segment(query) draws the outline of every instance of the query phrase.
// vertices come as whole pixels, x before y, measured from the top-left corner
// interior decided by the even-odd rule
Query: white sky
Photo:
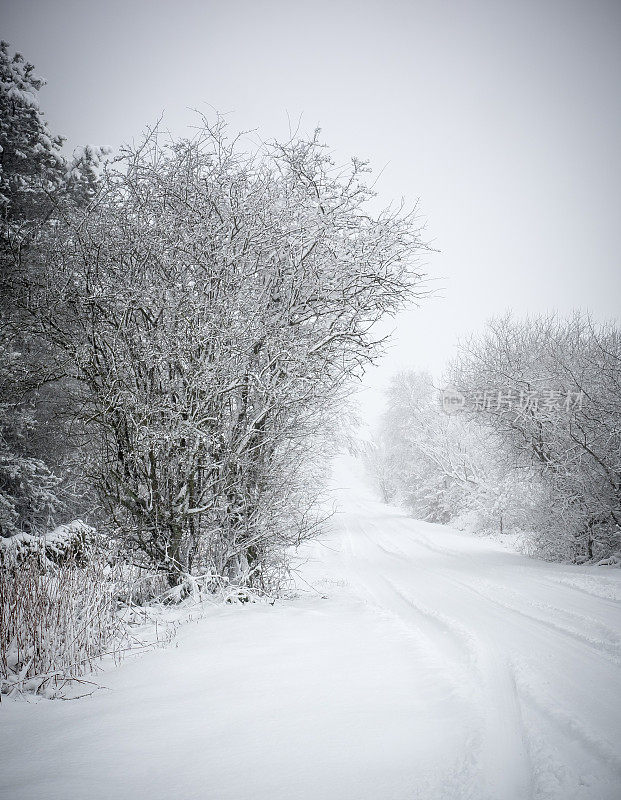
[[[115,146],[136,136],[164,111],[168,129],[180,135],[193,116],[188,109],[208,104],[226,114],[235,130],[257,128],[264,138],[284,136],[301,114],[305,132],[320,124],[325,141],[344,159],[353,154],[368,159],[383,173],[378,185],[382,200],[418,200],[427,224],[426,238],[442,252],[427,258],[428,270],[444,288],[441,296],[399,316],[393,350],[367,379],[366,410],[373,416],[381,403],[379,389],[394,370],[407,366],[424,367],[439,375],[458,335],[481,327],[487,317],[511,308],[520,313],[587,308],[598,318],[618,317],[621,310],[621,268],[619,250],[621,201],[621,3],[617,0],[420,0],[343,2],[152,0],[25,0],[1,3],[2,35],[48,78],[40,99],[53,132],[67,136],[71,145],[90,143]]]

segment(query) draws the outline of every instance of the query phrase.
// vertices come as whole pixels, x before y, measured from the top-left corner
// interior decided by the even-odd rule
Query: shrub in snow
[[[55,564],[61,564],[69,562],[79,565],[84,565],[93,553],[96,540],[100,547],[105,544],[105,537],[98,537],[94,529],[80,520],[69,523],[58,527],[44,535],[32,535],[24,533],[18,534],[8,539],[0,540],[0,564],[8,566],[30,559],[39,559],[48,565]]]
[[[82,679],[95,667],[102,656],[109,653],[118,658],[125,650],[140,644],[129,628],[150,617],[149,609],[136,607],[165,591],[166,583],[161,576],[147,573],[124,560],[123,555],[112,542],[81,521],[74,521],[43,536],[20,535],[0,541],[0,693],[29,691],[54,696],[69,682]]]
[[[34,542],[23,542],[8,554],[5,547],[3,563],[0,569],[0,692],[5,693],[15,691],[35,691],[50,695],[61,689],[66,682],[83,676],[91,670],[97,659],[110,650],[116,649],[122,639],[123,623],[117,612],[117,585],[107,560],[93,553],[87,559],[67,554],[67,538],[47,546],[41,540],[38,553]],[[59,561],[48,559],[48,554]]]

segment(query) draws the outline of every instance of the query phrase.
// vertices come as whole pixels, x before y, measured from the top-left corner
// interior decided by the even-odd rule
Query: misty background
[[[411,205],[417,202],[426,241],[439,252],[427,254],[426,263],[437,296],[400,315],[390,326],[396,330],[392,346],[382,364],[367,373],[362,405],[371,420],[382,406],[382,389],[395,371],[409,365],[430,370],[438,378],[458,336],[480,328],[488,317],[510,308],[520,314],[588,308],[596,319],[618,317],[621,291],[617,226],[621,217],[620,3],[603,1],[491,2],[285,2],[111,1],[107,3],[29,0],[19,3],[2,2],[2,35],[49,81],[40,96],[51,129],[67,137],[67,149],[86,144],[117,146],[138,136],[164,113],[164,125],[177,137],[193,123],[194,109],[225,114],[233,130],[255,130],[261,138],[285,137],[290,129],[308,132],[319,126],[338,163],[352,155],[371,160],[382,205],[402,197]]]

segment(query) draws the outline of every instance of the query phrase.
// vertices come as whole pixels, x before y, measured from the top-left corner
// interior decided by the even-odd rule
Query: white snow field
[[[14,800],[162,799],[205,800],[484,800],[524,800],[528,798],[621,798],[621,570],[601,567],[573,567],[530,560],[492,541],[409,519],[405,513],[375,501],[353,469],[348,479],[341,463],[339,506],[331,535],[306,547],[306,562],[300,569],[300,597],[274,604],[213,608],[200,620],[185,626],[171,647],[131,658],[97,677],[109,689],[75,701],[5,701],[0,708],[0,797]]]

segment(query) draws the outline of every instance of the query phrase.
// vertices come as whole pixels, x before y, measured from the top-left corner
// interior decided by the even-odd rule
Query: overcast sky
[[[378,407],[378,390],[393,371],[404,366],[427,367],[438,377],[458,335],[480,327],[489,316],[511,308],[518,313],[587,308],[598,318],[618,317],[621,310],[621,2],[617,0],[516,0],[341,2],[167,0],[75,0],[2,0],[2,34],[49,81],[40,98],[52,131],[67,136],[71,146],[87,143],[116,146],[133,138],[163,113],[172,133],[183,133],[192,117],[189,109],[207,104],[226,114],[235,129],[257,128],[264,138],[284,136],[301,114],[303,131],[321,126],[324,139],[343,159],[352,154],[368,159],[383,172],[377,187],[383,200],[417,200],[427,225],[425,237],[441,252],[426,258],[428,271],[443,288],[438,297],[398,317],[394,348],[368,380],[367,407],[370,413]]]

